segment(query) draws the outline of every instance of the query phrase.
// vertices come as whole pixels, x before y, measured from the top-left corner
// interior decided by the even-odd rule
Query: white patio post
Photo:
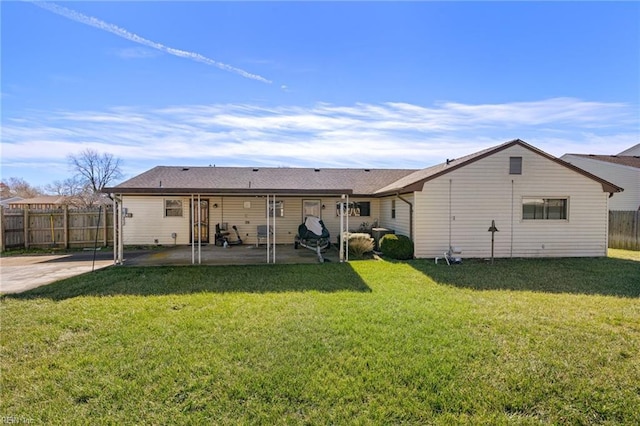
[[[195,221],[194,219],[195,217],[194,202],[194,194],[191,194],[191,227],[191,243],[192,265],[195,264],[195,236],[194,227],[193,225]]]
[[[276,205],[276,201],[275,194],[271,197],[273,198],[274,212],[272,222],[273,222],[272,227],[273,225],[273,240],[272,259],[272,263],[276,264],[276,210],[275,212]]]
[[[270,209],[269,210],[270,204],[270,198],[268,194],[266,197],[266,212],[267,234],[267,238],[266,263],[270,263],[270,234],[269,229],[270,221],[269,217]]]
[[[121,220],[120,214],[121,210],[121,201],[118,197],[114,195],[113,214],[113,234],[114,265],[122,264],[122,258],[120,248],[122,238],[121,233],[119,228]]]
[[[121,264],[124,262],[124,246],[123,227],[124,223],[123,212],[123,195],[120,196],[120,201],[118,217],[118,225],[119,241],[119,245],[118,250],[119,260]]]
[[[345,254],[346,262],[350,261],[349,260],[349,252],[348,248],[349,240],[349,218],[350,214],[349,207],[349,197],[347,193],[346,198],[346,212],[347,210],[346,221],[345,232],[346,240],[344,244],[345,244]]]
[[[343,240],[344,220],[344,204],[345,194],[341,194],[341,199],[339,204],[340,208],[340,220],[339,243],[340,244],[339,251],[339,258],[340,262],[344,262],[344,244]]]
[[[116,197],[113,197],[113,251],[113,255],[114,265],[118,265],[117,249],[118,245],[117,236],[117,206],[118,202]]]
[[[197,211],[198,221],[198,264],[201,264],[201,236],[202,238],[201,231],[201,197],[199,193],[198,196],[198,207]]]

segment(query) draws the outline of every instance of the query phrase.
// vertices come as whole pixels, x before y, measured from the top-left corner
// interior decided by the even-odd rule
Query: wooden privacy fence
[[[612,248],[636,250],[640,250],[640,236],[639,227],[640,211],[609,211],[609,247]]]
[[[0,232],[1,250],[20,248],[83,248],[96,246],[108,246],[113,244],[113,212],[111,207],[104,208],[72,209],[64,207],[59,209],[42,210],[22,209],[10,209],[0,208],[1,223]]]

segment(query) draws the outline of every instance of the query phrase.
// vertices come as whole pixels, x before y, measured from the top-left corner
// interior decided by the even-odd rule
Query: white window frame
[[[371,217],[371,201],[356,201],[352,202],[350,201],[348,206],[345,211],[345,215],[352,217]],[[365,215],[361,214],[361,210],[360,203],[368,203],[369,207],[369,214]],[[336,216],[340,216],[340,206],[347,203],[336,202]]]
[[[178,198],[167,198],[163,200],[163,207],[164,217],[183,217],[184,213],[183,204],[183,200]],[[169,207],[167,202],[175,202],[179,203],[179,207],[173,206]],[[169,211],[179,211],[180,214],[168,214]]]
[[[274,211],[275,213],[275,217],[285,217],[284,206],[284,200],[277,200],[274,202],[270,201],[269,204],[269,217],[274,217]]]
[[[526,221],[568,221],[570,212],[570,198],[567,196],[543,196],[539,197],[531,196],[522,197],[521,206],[521,220]],[[549,210],[551,206],[550,204],[556,201],[564,201],[564,217],[559,218],[549,217]],[[538,202],[536,204],[542,207],[542,217],[525,217],[525,205],[533,203],[534,202]]]

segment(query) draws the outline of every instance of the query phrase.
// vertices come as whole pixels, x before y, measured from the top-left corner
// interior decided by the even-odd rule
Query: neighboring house
[[[320,215],[334,239],[339,233],[339,218],[337,206],[344,194],[350,201],[350,229],[358,228],[362,222],[374,223],[411,237],[415,243],[415,257],[430,258],[441,256],[451,246],[460,247],[464,257],[488,257],[491,252],[491,235],[488,231],[493,219],[499,231],[495,235],[495,257],[605,256],[607,248],[608,198],[622,188],[552,156],[520,140],[514,140],[474,154],[421,170],[192,167],[156,167],[117,186],[103,190],[114,195],[123,212],[122,244],[191,244],[192,208],[200,199],[201,242],[213,242],[215,224],[220,223],[237,226],[244,241],[250,244],[256,243],[257,226],[266,224],[267,217],[266,196],[276,196],[270,211],[276,215],[276,242],[283,244],[293,244],[296,232],[305,215]]]
[[[9,207],[13,209],[22,209],[26,208],[31,209],[58,209],[63,207],[67,203],[66,198],[62,196],[52,195],[45,195],[36,197],[17,200],[9,203]]]
[[[624,188],[624,192],[613,196],[609,202],[609,209],[613,211],[635,211],[640,209],[640,144],[635,146],[616,155],[567,154],[563,155],[561,159],[609,181],[620,187]]]
[[[619,156],[640,156],[640,144],[637,144],[632,147],[628,149],[617,154]]]
[[[23,200],[23,198],[21,197],[11,197],[9,198],[5,198],[0,200],[0,205],[5,208],[9,208],[10,207],[10,203],[15,202],[17,202]]]
[[[15,201],[8,202],[8,207],[12,209],[23,209],[40,210],[61,209],[66,206],[71,209],[79,209],[87,207],[87,200],[79,196],[44,195],[32,198],[24,199],[17,197]],[[91,200],[92,207],[96,208],[101,205],[107,208],[112,205],[112,201],[107,197],[102,195]]]

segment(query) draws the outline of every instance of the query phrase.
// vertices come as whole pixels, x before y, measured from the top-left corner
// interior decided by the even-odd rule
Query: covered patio
[[[263,245],[257,247],[253,245],[239,245],[226,248],[212,244],[201,246],[199,264],[204,265],[238,265],[265,264],[267,260],[267,248]],[[129,258],[125,249],[123,265],[128,266],[192,265],[192,246],[177,245],[159,248],[143,255]],[[277,262],[283,264],[318,263],[318,257],[314,251],[302,248],[295,249],[293,244],[276,244]],[[325,262],[340,262],[340,257],[338,246],[334,245],[322,254]]]

